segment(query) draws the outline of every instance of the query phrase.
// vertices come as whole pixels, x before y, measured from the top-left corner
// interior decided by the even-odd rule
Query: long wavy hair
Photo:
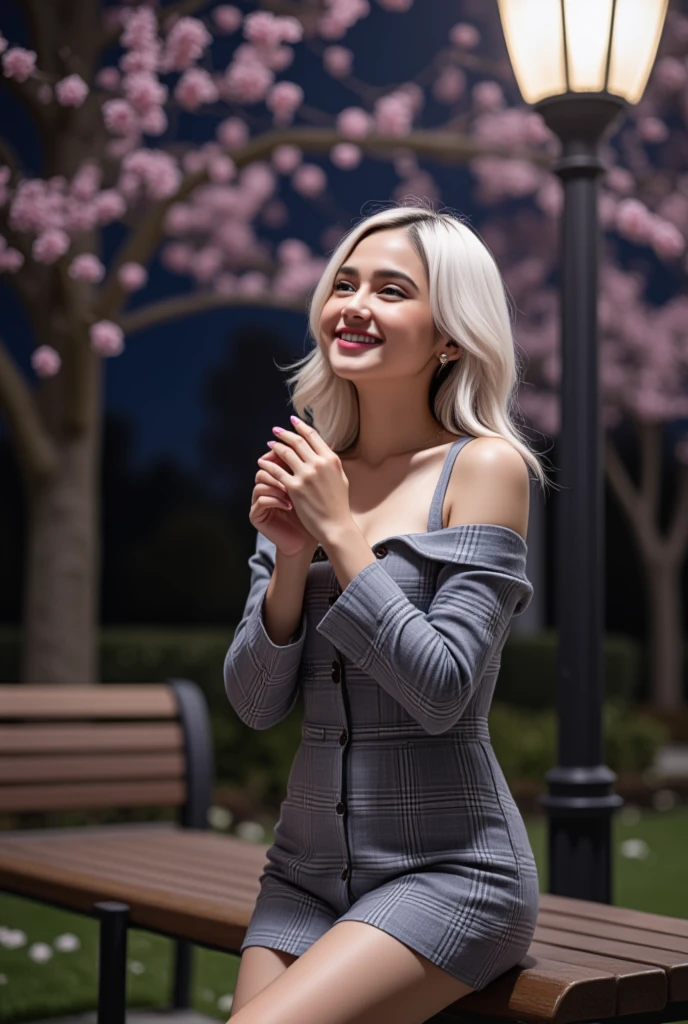
[[[475,232],[456,215],[415,205],[390,207],[370,215],[353,227],[336,247],[309,301],[309,332],[316,346],[304,357],[279,369],[298,369],[286,382],[294,387],[290,400],[298,416],[311,422],[331,449],[338,453],[345,451],[355,442],[359,429],[359,407],[355,384],[334,374],[319,329],[323,307],[331,294],[338,271],[358,243],[373,232],[404,227],[425,268],[429,289],[429,300],[436,330],[457,342],[463,351],[459,360],[449,361],[433,379],[428,394],[429,410],[448,432],[505,439],[519,452],[544,489],[550,485],[537,455],[531,450],[516,426],[519,372],[505,285],[492,254]]]

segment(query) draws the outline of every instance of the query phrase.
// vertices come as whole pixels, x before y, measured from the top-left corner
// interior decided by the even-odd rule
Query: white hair
[[[516,396],[519,377],[505,285],[492,254],[475,232],[455,215],[416,205],[388,207],[367,217],[350,230],[335,249],[311,297],[309,308],[309,329],[316,346],[306,356],[283,369],[300,368],[286,383],[295,385],[290,399],[295,410],[305,420],[309,414],[314,426],[333,450],[341,453],[355,442],[359,427],[358,399],[354,384],[334,374],[320,334],[320,321],[323,307],[331,295],[337,273],[359,241],[376,231],[406,227],[409,238],[424,265],[429,288],[429,300],[436,330],[456,342],[463,351],[459,360],[449,361],[432,382],[428,397],[430,411],[448,432],[506,439],[521,455],[544,488],[549,484],[536,454],[530,449],[515,425]]]

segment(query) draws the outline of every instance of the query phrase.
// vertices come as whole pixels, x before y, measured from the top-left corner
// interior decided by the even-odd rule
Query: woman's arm
[[[461,718],[481,679],[492,654],[500,648],[513,615],[521,613],[531,600],[533,589],[525,574],[526,543],[514,530],[491,524],[469,524],[433,534],[414,544],[413,537],[398,538],[398,542],[412,544],[421,556],[430,556],[427,565],[431,568],[433,556],[444,563],[438,574],[436,591],[426,614],[413,604],[378,559],[359,571],[315,628],[373,679],[431,735],[447,732]]]
[[[311,554],[287,557],[276,551],[275,545],[258,532],[255,552],[250,558],[251,580],[249,593],[242,618],[238,625],[224,662],[224,684],[229,701],[243,723],[257,730],[266,729],[284,719],[296,702],[298,691],[298,671],[305,639],[306,626],[303,601]]]

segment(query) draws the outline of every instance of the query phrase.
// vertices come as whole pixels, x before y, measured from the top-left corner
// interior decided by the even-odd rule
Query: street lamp
[[[599,230],[597,214],[598,180],[604,169],[599,146],[622,110],[640,100],[655,58],[666,14],[667,0],[498,0],[502,25],[513,69],[523,98],[537,110],[562,143],[562,152],[553,169],[564,182],[564,205],[561,238],[561,412],[560,457],[562,486],[557,527],[557,602],[559,637],[557,673],[558,765],[547,773],[548,793],[540,799],[549,816],[549,892],[602,902],[611,903],[611,815],[624,801],[611,790],[617,776],[603,762],[602,714],[604,683],[601,648],[604,629],[604,486],[599,388],[597,298]]]

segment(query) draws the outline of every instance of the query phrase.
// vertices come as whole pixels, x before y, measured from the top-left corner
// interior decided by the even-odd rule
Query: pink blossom
[[[140,128],[143,133],[149,135],[156,137],[162,135],[166,130],[168,126],[168,119],[163,107],[152,107],[140,117]]]
[[[500,85],[496,82],[492,81],[485,81],[477,84],[473,87],[472,94],[473,100],[477,109],[484,112],[500,110],[504,104],[504,95]]]
[[[257,59],[251,60],[243,59],[239,60],[235,59],[227,68],[225,75],[225,93],[228,99],[246,103],[255,103],[263,100],[274,80],[274,73]]]
[[[69,238],[65,231],[57,228],[52,228],[47,230],[37,237],[33,243],[32,252],[34,259],[38,262],[49,264],[53,263],[68,251],[70,243]]]
[[[673,92],[683,87],[688,77],[688,73],[684,63],[675,57],[666,56],[657,61],[653,70],[651,80],[652,84],[656,84],[663,90],[667,92]]]
[[[241,186],[250,195],[255,197],[261,202],[269,197],[275,190],[277,183],[276,175],[270,165],[264,161],[257,161],[244,168],[241,174]]]
[[[85,201],[91,200],[95,195],[99,189],[102,177],[102,169],[97,165],[93,163],[84,163],[77,171],[72,180],[71,187],[71,192],[74,197],[80,200]]]
[[[14,79],[19,82],[24,82],[30,77],[35,69],[37,54],[33,51],[28,50],[21,47],[13,47],[5,51],[2,57],[3,71],[6,77]]]
[[[626,169],[621,167],[612,167],[607,174],[607,180],[609,187],[618,192],[626,194],[633,191],[635,185],[635,181],[632,174]]]
[[[271,70],[279,73],[285,70],[293,63],[294,57],[294,50],[288,46],[280,46],[273,49],[261,51],[261,60]]]
[[[120,41],[125,48],[137,50],[146,49],[157,38],[158,28],[156,15],[150,8],[142,6],[135,10],[124,14],[124,29]]]
[[[425,100],[425,94],[422,88],[416,82],[406,82],[399,86],[393,95],[399,98],[404,102],[408,103],[410,109],[413,114],[418,114],[423,108]]]
[[[287,144],[282,144],[274,149],[272,155],[272,161],[274,168],[281,174],[291,174],[302,161],[303,157],[303,152],[299,147]]]
[[[304,98],[304,90],[294,82],[282,81],[272,87],[268,93],[265,101],[268,108],[273,112],[276,124],[286,124],[291,122],[295,112],[302,103]]]
[[[155,38],[144,48],[129,51],[122,55],[118,63],[122,71],[127,74],[139,72],[151,73],[156,72],[162,67],[160,42]]]
[[[230,181],[236,176],[236,165],[229,157],[223,156],[213,156],[208,162],[208,171],[211,181],[218,183],[222,183]]]
[[[0,272],[16,273],[22,267],[25,261],[22,253],[14,248],[8,247],[0,250]]]
[[[255,240],[255,235],[250,225],[240,221],[227,220],[221,227],[217,234],[217,240],[227,256],[244,256],[253,247]]]
[[[180,17],[173,26],[166,40],[164,67],[168,70],[184,70],[188,68],[202,56],[204,51],[212,43],[212,37],[201,20],[191,17]]]
[[[122,99],[107,100],[103,105],[103,116],[106,127],[111,134],[122,136],[130,136],[138,127],[138,118],[130,103]]]
[[[192,228],[194,221],[194,214],[191,206],[183,203],[173,203],[166,212],[164,223],[165,229],[168,234],[175,235],[182,235],[188,232]]]
[[[410,197],[415,203],[419,199],[423,202],[428,200],[433,202],[439,198],[439,190],[431,174],[425,171],[419,171],[400,184],[393,192],[393,198],[398,202],[403,203]]]
[[[63,227],[71,235],[92,230],[98,223],[98,212],[95,203],[79,200],[72,196],[65,199]]]
[[[164,246],[161,252],[161,260],[166,268],[175,273],[188,273],[193,251],[187,244],[179,242],[172,242]]]
[[[247,142],[250,133],[246,122],[237,117],[230,117],[219,124],[216,130],[216,136],[222,145],[229,149],[241,146]]]
[[[377,100],[374,106],[374,113],[376,128],[381,134],[396,136],[402,136],[408,134],[412,126],[412,113],[410,101],[397,93],[385,96]]]
[[[102,320],[93,324],[90,329],[90,337],[92,349],[102,357],[111,357],[120,355],[124,348],[124,335],[120,326],[111,321]]]
[[[149,199],[167,199],[176,192],[181,182],[181,172],[175,158],[170,154],[161,150],[150,150],[145,148],[136,150],[126,156],[122,162],[122,177],[120,181],[120,189],[126,196],[133,197],[142,186]]]
[[[95,199],[95,204],[97,217],[99,224],[106,224],[116,220],[122,217],[126,211],[126,202],[120,193],[113,189],[102,191]]]
[[[292,187],[303,196],[308,198],[312,198],[319,195],[325,190],[327,183],[325,172],[319,166],[314,164],[304,163],[294,172],[291,179]]]
[[[34,350],[31,357],[31,364],[37,376],[41,378],[47,378],[55,376],[59,371],[62,361],[58,352],[50,346],[43,345]]]
[[[337,118],[336,125],[338,133],[345,138],[356,141],[364,138],[370,134],[373,128],[373,118],[363,108],[357,107],[349,107],[341,111]]]
[[[557,217],[561,212],[563,205],[563,187],[560,181],[555,178],[548,178],[538,191],[535,198],[538,206],[551,217]]]
[[[665,122],[656,117],[644,117],[639,120],[638,125],[638,130],[641,137],[646,141],[652,143],[659,143],[665,141],[669,135],[669,129]]]
[[[608,192],[601,192],[598,197],[598,213],[601,226],[606,229],[613,229],[615,226],[616,218],[617,198]]]
[[[110,91],[114,91],[119,88],[121,77],[119,71],[113,67],[106,67],[99,70],[95,77],[95,82],[98,87]]]
[[[202,151],[197,149],[193,149],[186,152],[182,158],[182,166],[187,173],[194,174],[201,172],[206,167],[206,159]]]
[[[209,245],[198,250],[194,253],[189,265],[189,270],[193,277],[200,283],[209,283],[223,265],[223,254],[218,248]]]
[[[676,258],[684,252],[686,245],[685,239],[681,233],[673,224],[656,216],[651,223],[650,234],[650,241],[653,249],[659,257],[669,259]]]
[[[181,106],[190,111],[195,110],[203,104],[215,102],[219,97],[218,89],[207,71],[199,68],[191,68],[182,75],[177,84],[174,94]]]
[[[466,78],[465,74],[461,68],[453,66],[446,66],[440,73],[433,85],[433,94],[437,100],[443,103],[448,104],[454,103],[462,96],[465,91],[466,85]]]
[[[95,254],[89,253],[84,253],[76,256],[70,265],[68,272],[73,279],[84,281],[91,283],[97,283],[103,280],[105,273],[105,268],[102,262]]]
[[[323,53],[323,64],[326,71],[335,78],[341,78],[350,74],[352,69],[353,61],[353,52],[348,48],[341,46],[327,46]]]
[[[346,34],[348,26],[344,22],[329,15],[321,17],[318,23],[318,31],[322,38],[329,40],[335,40],[343,38]]]
[[[212,14],[213,19],[219,31],[229,34],[237,30],[241,25],[243,18],[242,12],[234,5],[222,4],[213,9]]]
[[[645,243],[650,239],[652,223],[652,215],[645,205],[633,198],[627,198],[618,203],[616,224],[618,232],[629,240],[641,244]]]
[[[148,273],[145,267],[139,263],[133,262],[125,262],[119,269],[117,275],[118,280],[121,286],[125,291],[130,292],[138,290],[146,285],[148,278]]]
[[[268,277],[263,273],[259,271],[250,271],[238,277],[237,286],[237,290],[240,295],[256,297],[265,293],[268,289]]]
[[[166,86],[160,83],[156,76],[146,72],[137,72],[126,75],[123,80],[123,88],[125,95],[137,113],[142,114],[153,107],[157,107],[164,103],[167,98],[168,90]]]
[[[295,18],[287,16],[281,17],[266,11],[255,11],[246,15],[244,19],[244,37],[252,43],[263,48],[273,48],[283,43],[297,43],[303,38],[303,29],[301,23]]]
[[[80,107],[85,100],[89,92],[89,88],[85,81],[77,74],[72,74],[58,82],[55,87],[55,91],[58,102],[63,106],[76,107]]]
[[[363,157],[363,153],[359,146],[352,143],[339,143],[330,150],[330,159],[334,165],[343,170],[350,170],[356,168],[360,163]]]
[[[266,11],[255,11],[245,15],[243,30],[244,37],[251,42],[262,47],[273,47],[279,45],[282,41],[279,20],[273,13]]]
[[[474,49],[480,43],[480,33],[474,25],[467,23],[457,23],[450,30],[449,37],[452,44],[463,49]]]
[[[279,262],[286,264],[299,264],[309,260],[312,254],[308,245],[299,239],[291,238],[286,239],[277,246],[276,251],[276,255]]]
[[[396,13],[402,13],[410,10],[413,5],[414,0],[378,0],[378,2],[386,11]]]

